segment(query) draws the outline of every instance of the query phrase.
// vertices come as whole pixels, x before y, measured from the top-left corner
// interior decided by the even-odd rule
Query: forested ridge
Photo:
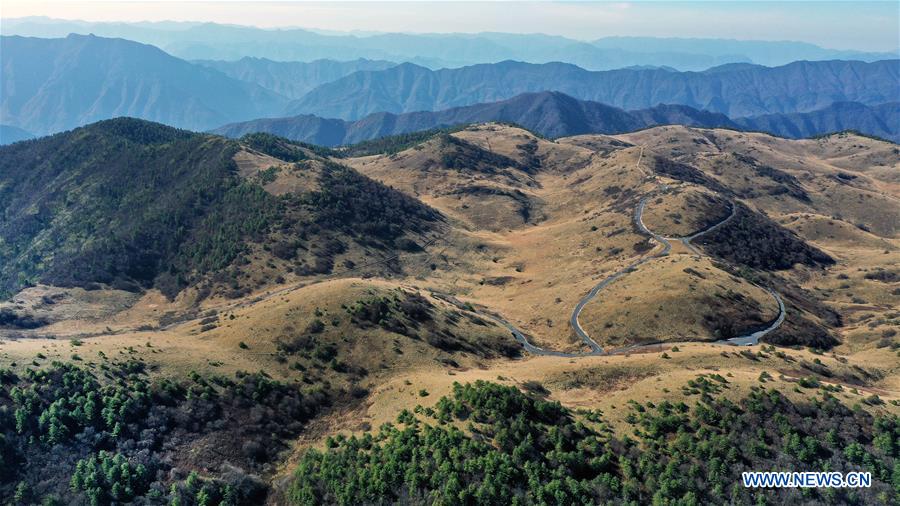
[[[439,217],[435,211],[346,167],[327,162],[317,191],[276,196],[266,192],[258,181],[239,177],[233,158],[242,144],[216,136],[193,133],[127,117],[95,124],[58,135],[0,148],[0,293],[9,294],[36,283],[86,287],[99,283],[133,292],[155,286],[169,297],[240,260],[251,243],[292,245],[289,259],[295,259],[297,250],[318,250],[314,257],[327,259],[315,271],[330,272],[334,260],[326,245],[345,234],[372,248],[391,249],[394,241],[407,232],[425,232]],[[264,135],[246,137],[247,146],[296,163],[318,155],[309,148]],[[296,267],[305,273],[302,258]]]
[[[806,242],[796,234],[757,212],[751,210],[743,204],[736,204],[735,216],[728,225],[712,231],[696,240],[709,253],[732,263],[762,270],[784,270],[799,264],[812,267],[833,265],[835,261],[827,254]]]
[[[263,231],[276,210],[276,203],[259,189],[235,177],[232,157],[237,149],[237,143],[137,120],[119,118],[50,137],[2,148],[0,159],[0,200],[5,218],[0,227],[3,290],[9,293],[35,282],[64,286],[80,286],[93,281],[132,290],[150,286],[156,281],[176,291],[193,272],[221,268],[235,258],[241,238]]]
[[[794,403],[779,392],[758,387],[736,404],[720,393],[729,388],[728,379],[716,374],[692,380],[684,389],[687,396],[697,395],[695,403],[629,403],[628,430],[613,432],[598,411],[575,411],[512,387],[479,381],[473,384],[455,384],[452,394],[442,399],[433,407],[401,412],[395,424],[386,424],[376,433],[330,439],[325,450],[310,450],[299,463],[287,496],[292,504],[634,504],[672,505],[797,503],[802,504],[892,504],[900,498],[900,420],[895,416],[874,417],[861,410],[847,408],[827,392],[804,403]],[[741,472],[753,470],[803,470],[871,471],[874,485],[868,489],[745,490],[740,481]]]
[[[240,373],[234,377],[192,375],[182,381],[150,377],[138,361],[105,362],[99,374],[78,365],[58,363],[22,374],[0,369],[0,495],[25,504],[113,504],[117,503],[203,505],[261,504],[266,497],[291,504],[723,504],[894,504],[900,497],[900,421],[896,415],[872,415],[861,409],[846,407],[815,381],[800,382],[810,400],[792,401],[779,392],[758,387],[735,403],[728,399],[729,380],[717,374],[701,375],[682,387],[688,402],[627,403],[626,428],[614,431],[598,410],[572,410],[543,397],[548,393],[540,384],[524,383],[526,390],[484,381],[454,385],[452,393],[431,406],[401,411],[395,423],[383,425],[376,433],[328,438],[324,449],[309,449],[302,457],[289,484],[275,488],[260,476],[307,420],[333,401],[336,392],[324,387],[282,383],[259,373]],[[871,471],[874,485],[867,489],[744,489],[740,472],[751,470]],[[199,450],[204,466],[190,472],[191,456]],[[204,440],[216,441],[216,451],[204,449]]]
[[[239,373],[234,376],[203,376],[192,372],[183,381],[149,376],[143,363],[135,360],[111,361],[103,357],[99,372],[73,363],[54,362],[41,369],[28,369],[20,374],[0,368],[0,496],[16,504],[108,504],[134,502],[144,504],[213,505],[258,504],[267,494],[267,484],[257,475],[286,448],[287,441],[298,434],[306,421],[332,402],[335,394],[323,385],[301,387],[277,381],[262,373]],[[203,441],[215,441],[215,449],[208,449]],[[206,469],[202,476],[190,469]]]

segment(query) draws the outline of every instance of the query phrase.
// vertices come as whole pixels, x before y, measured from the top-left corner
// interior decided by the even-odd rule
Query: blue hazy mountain
[[[797,62],[778,67],[767,67],[749,64],[730,64],[699,72],[674,72],[664,69],[638,70],[590,71],[565,63],[532,64],[510,61],[451,69],[434,70],[408,63],[380,71],[360,71],[319,87],[287,106],[286,115],[309,114],[325,117],[354,120],[376,112],[400,113],[437,110],[508,99],[522,93],[546,91],[559,91],[578,99],[594,101],[629,110],[647,108],[663,103],[684,105],[736,117],[813,111],[840,101],[858,102],[869,105],[900,101],[900,59],[874,62],[844,61]]]
[[[721,113],[712,113],[681,105],[659,105],[651,108],[629,111],[595,102],[579,100],[558,92],[523,93],[508,100],[473,105],[434,112],[418,112],[399,114],[375,113],[356,121],[329,119],[308,115],[280,118],[267,118],[231,124],[215,129],[214,133],[237,138],[249,133],[266,132],[293,140],[328,146],[346,145],[387,136],[472,123],[493,122],[515,123],[550,138],[591,133],[617,134],[658,125],[675,124],[702,127],[718,127],[769,132],[780,136],[796,138],[807,137],[838,131],[852,130],[893,140],[900,141],[900,103],[871,106],[855,103],[837,103],[823,109],[806,113],[768,115],[756,117],[731,119]]]
[[[652,109],[630,112],[600,103],[578,100],[558,92],[525,93],[508,100],[474,105],[435,112],[417,112],[401,114],[375,113],[356,121],[322,118],[311,115],[301,115],[293,117],[264,119],[231,124],[215,129],[214,133],[237,138],[249,133],[266,132],[290,139],[328,146],[344,145],[381,137],[462,124],[489,122],[505,122],[517,124],[548,137],[558,137],[589,133],[622,133],[653,125],[676,123],[698,126],[720,126],[737,128],[736,124],[723,115],[701,111],[682,106],[659,106]]]
[[[515,119],[521,100],[502,106],[485,104],[504,101],[520,94],[559,91],[574,99],[625,110],[654,109],[660,104],[682,105],[695,110],[723,114],[731,118],[777,115],[768,119],[760,118],[760,129],[781,132],[807,132],[824,128],[787,125],[812,121],[833,127],[850,124],[852,107],[832,111],[832,115],[784,116],[822,110],[837,102],[855,102],[857,107],[900,102],[900,59],[868,63],[852,61],[797,62],[776,68],[743,63],[727,64],[700,72],[678,72],[670,68],[644,67],[606,71],[589,71],[564,63],[534,64],[509,61],[436,71],[410,63],[393,66],[392,62],[363,60],[348,61],[284,62],[253,58],[230,62],[187,62],[148,45],[120,39],[73,35],[59,40],[2,36],[3,68],[0,113],[2,123],[37,135],[63,130],[98,120],[127,115],[196,130],[260,118],[304,115],[302,133],[286,137],[307,139],[335,129],[332,119],[355,120],[377,113],[400,114],[411,112],[456,110],[427,120],[427,115],[405,116],[398,131],[416,131],[420,124],[458,123],[467,114],[479,120],[521,121]],[[852,119],[866,127],[858,130],[890,138],[892,129],[877,122],[884,112]],[[359,124],[347,138],[332,133],[323,143],[332,144],[371,138],[382,126],[362,128]],[[546,115],[538,129],[535,122],[522,122],[552,136],[573,132],[571,124],[554,127]],[[301,97],[289,102],[285,95]],[[482,106],[459,110],[478,103]]]
[[[286,98],[257,85],[231,78],[220,72],[176,58],[155,47],[127,40],[77,35],[59,39],[49,39],[3,36],[0,40],[2,55],[2,81],[0,85],[0,122],[38,134],[54,132],[117,116],[131,116],[191,129],[207,129],[223,123],[276,114],[286,102]]]
[[[382,70],[396,65],[396,63],[383,60],[375,60],[359,59],[350,61],[318,60],[310,62],[287,62],[275,61],[265,58],[245,57],[235,61],[209,60],[196,60],[195,63],[217,70],[233,78],[248,82],[254,83],[292,99],[299,98],[319,85],[336,80],[357,71],[370,70]]]
[[[34,138],[33,134],[25,130],[10,125],[0,124],[0,145],[10,144],[16,142]]]
[[[615,37],[589,41],[581,41],[553,35],[490,33],[462,34],[408,34],[394,33],[362,35],[336,32],[325,33],[301,29],[269,29],[208,23],[100,23],[58,20],[46,18],[4,19],[3,34],[46,37],[64,37],[70,33],[93,34],[109,37],[121,37],[158,46],[171,54],[188,60],[201,59],[236,60],[249,55],[281,61],[312,61],[318,59],[353,60],[360,58],[419,63],[431,68],[454,67],[502,61],[509,59],[534,63],[567,62],[592,70],[605,70],[638,65],[669,66],[683,70],[699,70],[727,63],[746,62],[775,66],[799,60],[855,59],[863,61],[896,58],[898,54],[833,50],[802,42],[741,41],[717,39],[668,39]]]
[[[828,107],[807,113],[775,114],[746,118],[739,118],[735,120],[743,129],[767,132],[783,137],[794,138],[810,137],[835,132],[850,130],[900,143],[900,103],[894,102],[870,106],[852,102],[837,102]]]

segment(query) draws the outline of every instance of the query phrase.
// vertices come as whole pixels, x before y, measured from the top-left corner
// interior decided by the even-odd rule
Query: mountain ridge
[[[3,54],[2,101],[0,108],[3,123],[19,127],[36,134],[56,132],[117,116],[134,116],[179,127],[200,130],[225,122],[273,114],[283,105],[286,99],[257,85],[233,79],[217,71],[189,63],[168,54],[156,47],[127,40],[73,34],[63,39],[43,39],[4,35],[0,38]]]
[[[738,65],[698,72],[670,72],[662,69],[640,70],[589,71],[568,63],[531,64],[507,60],[496,63],[433,71],[408,62],[382,71],[360,71],[320,86],[286,106],[285,113],[291,115],[303,113],[342,119],[357,119],[374,112],[396,113],[439,110],[485,102],[503,100],[525,92],[558,91],[579,99],[595,101],[629,110],[651,107],[661,103],[677,103],[737,117],[776,113],[808,112],[841,101],[858,101],[868,105],[900,101],[900,60],[886,60],[870,63],[855,61],[796,62],[779,67],[770,67]]]
[[[436,112],[422,111],[400,114],[381,112],[371,114],[357,121],[351,121],[307,115],[282,118],[267,118],[231,124],[216,128],[211,132],[235,138],[257,131],[270,133],[293,140],[333,147],[389,136],[458,125],[493,121],[513,123],[550,138],[592,133],[617,134],[668,124],[765,132],[788,138],[800,138],[847,130],[853,130],[899,142],[900,136],[898,102],[871,106],[855,103],[839,102],[825,108],[806,113],[765,115],[732,119],[720,113],[713,113],[675,104],[661,104],[650,108],[628,111],[597,102],[579,100],[559,92],[523,93],[507,100],[454,108]]]
[[[240,142],[133,118],[115,118],[39,139],[0,147],[0,212],[6,217],[0,224],[0,293],[13,293],[36,282],[68,287],[89,287],[101,283],[131,292],[154,286],[171,299],[188,287],[221,283],[220,271],[241,269],[243,255],[260,255],[259,248],[281,265],[278,272],[303,275],[331,273],[336,255],[359,253],[360,257],[376,258],[388,254],[399,240],[409,244],[408,231],[412,236],[428,230],[441,218],[435,211],[350,169],[295,146],[286,146],[270,136],[250,136]],[[256,286],[244,280],[245,290]],[[236,279],[230,289],[239,290]]]
[[[33,17],[5,20],[4,31],[11,34],[51,37],[65,36],[69,33],[95,33],[99,35],[128,38],[156,45],[180,58],[237,60],[245,56],[267,57],[271,59],[309,61],[321,58],[348,60],[363,58],[418,62],[433,68],[456,67],[512,59],[538,63],[565,61],[593,70],[606,70],[636,65],[667,65],[684,70],[699,70],[729,62],[753,62],[766,65],[781,65],[794,60],[857,59],[868,61],[898,56],[896,52],[874,52],[828,49],[804,42],[782,41],[744,41],[725,39],[694,39],[627,37],[607,37],[591,41],[573,39],[555,35],[484,32],[468,34],[452,33],[428,33],[420,34],[331,32],[327,33],[299,28],[266,29],[210,23],[119,23],[85,22]]]
[[[811,137],[839,131],[854,131],[900,143],[900,102],[891,102],[869,106],[855,102],[836,102],[829,107],[805,113],[796,113],[776,115],[765,115],[747,118],[737,118],[737,122],[747,129],[775,133],[782,137],[791,138]]]

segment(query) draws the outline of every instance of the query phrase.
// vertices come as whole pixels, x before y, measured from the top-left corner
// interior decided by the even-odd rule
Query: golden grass
[[[67,360],[74,353],[80,355],[84,363],[99,363],[98,351],[112,358],[142,357],[158,374],[179,376],[193,370],[203,373],[232,373],[239,370],[263,370],[278,378],[298,379],[301,375],[292,369],[293,359],[283,362],[277,359],[277,341],[303,332],[315,318],[325,322],[326,330],[314,336],[316,342],[334,343],[342,361],[365,368],[376,378],[384,374],[432,363],[438,358],[451,355],[418,339],[411,339],[376,326],[363,329],[353,323],[345,308],[370,297],[392,295],[398,290],[416,294],[416,287],[380,280],[365,280],[351,278],[313,284],[275,293],[256,301],[221,310],[205,310],[194,318],[164,330],[128,332],[78,338],[82,344],[74,347],[68,339],[25,338],[4,340],[0,346],[0,368],[16,363],[18,368],[28,366],[39,351],[48,358],[40,361],[44,366],[54,359]],[[509,338],[506,330],[494,324],[480,325],[467,318],[459,318],[449,330],[474,340]],[[459,311],[446,303],[421,292],[440,312]],[[481,363],[479,357],[457,354],[452,358],[462,366]],[[325,369],[325,376],[335,376]],[[211,324],[214,328],[203,328]]]
[[[643,221],[649,229],[665,237],[683,237],[691,235],[705,229],[709,226],[726,218],[730,212],[730,208],[724,200],[716,197],[712,192],[696,185],[681,185],[650,200],[644,210]]]
[[[831,384],[840,384],[844,390],[835,394],[842,401],[852,406],[874,392],[887,402],[881,407],[862,405],[867,410],[900,412],[898,408],[887,401],[900,399],[900,393],[895,382],[878,381],[868,386],[853,385],[842,379],[842,375],[859,374],[853,366],[874,370],[876,366],[850,357],[845,363],[831,356],[818,356],[805,351],[786,350],[787,361],[767,351],[757,354],[764,349],[759,346],[738,348],[696,343],[679,345],[679,352],[665,347],[669,359],[662,359],[660,352],[573,359],[552,357],[535,357],[519,361],[492,364],[489,368],[449,372],[425,369],[399,375],[379,386],[372,394],[364,418],[373,428],[394,419],[399,411],[420,404],[428,406],[450,392],[454,382],[464,383],[481,380],[520,385],[528,381],[538,381],[551,391],[551,397],[572,408],[600,409],[616,429],[623,429],[628,400],[657,403],[663,400],[691,402],[697,396],[686,396],[681,387],[701,374],[721,374],[729,383],[724,395],[735,400],[745,396],[753,386],[774,387],[796,401],[820,394],[812,389],[796,389],[799,377],[814,375],[800,365],[819,359],[836,377],[822,380]],[[758,378],[765,370],[773,379],[762,384]],[[419,392],[424,389],[430,394],[421,398]],[[752,359],[740,354],[740,350],[747,352]]]
[[[31,334],[81,338],[80,347],[61,339],[5,339],[0,346],[0,367],[22,368],[79,355],[84,364],[100,365],[99,351],[112,359],[143,358],[153,374],[174,375],[264,370],[276,378],[298,382],[303,375],[277,359],[277,340],[319,318],[328,326],[317,339],[337,345],[343,359],[370,371],[361,384],[373,392],[362,405],[333,412],[315,421],[297,447],[318,444],[323,436],[335,432],[357,432],[395,418],[400,409],[436,402],[457,381],[491,380],[509,384],[540,381],[566,406],[601,409],[617,429],[623,429],[627,401],[691,400],[680,387],[700,374],[719,373],[729,381],[725,395],[737,399],[757,385],[776,388],[795,399],[807,399],[816,392],[797,388],[797,378],[812,373],[801,365],[819,359],[834,375],[822,380],[844,386],[836,396],[850,406],[875,392],[885,400],[900,400],[900,356],[882,342],[884,333],[900,325],[900,285],[866,278],[868,272],[900,266],[900,176],[896,146],[850,135],[800,142],[732,131],[661,127],[621,136],[589,135],[549,141],[509,126],[481,125],[453,135],[524,165],[537,156],[543,169],[533,175],[514,168],[502,168],[500,177],[423,169],[440,156],[433,142],[393,155],[341,160],[367,175],[423,200],[449,217],[449,224],[423,253],[404,255],[394,279],[347,279],[300,277],[288,272],[290,266],[258,248],[250,252],[247,274],[258,288],[238,301],[215,296],[198,303],[196,290],[187,290],[171,303],[153,290],[134,301],[118,293],[66,291],[74,302],[44,309],[64,320]],[[748,196],[741,199],[833,256],[838,264],[827,269],[795,268],[777,275],[805,289],[841,314],[844,325],[836,330],[843,343],[827,355],[784,349],[789,361],[759,347],[737,348],[697,343],[627,355],[581,358],[528,357],[522,360],[486,360],[465,354],[444,352],[425,343],[375,327],[363,329],[352,324],[344,308],[361,298],[401,290],[423,293],[442,312],[457,311],[428,292],[448,294],[500,314],[546,348],[578,350],[568,319],[575,304],[598,281],[651,252],[634,249],[646,240],[631,224],[638,198],[656,186],[637,165],[641,145],[646,155],[659,154],[692,164],[739,193],[773,184],[771,179],[747,172],[747,165],[731,153],[741,152],[794,177],[811,198],[807,203],[784,194]],[[703,317],[723,313],[745,324],[754,311],[760,321],[774,318],[775,304],[765,292],[714,267],[710,260],[693,255],[676,242],[670,256],[652,261],[608,287],[582,313],[583,326],[605,344],[625,344],[639,338],[657,340],[713,339]],[[645,223],[664,235],[686,235],[712,211],[692,200],[706,191],[684,184],[678,190],[648,204]],[[273,165],[282,167],[266,188],[274,193],[313,185],[306,169],[244,151],[237,156],[240,173],[249,178]],[[534,206],[534,214],[524,220],[520,205],[505,195],[474,196],[457,191],[476,185],[519,193]],[[454,331],[478,340],[508,337],[505,328],[462,320]],[[57,288],[38,287],[19,295],[22,307],[34,307]],[[359,264],[378,254],[360,249],[345,255]],[[862,375],[857,367],[869,372],[862,385],[852,386],[849,377]],[[186,320],[155,328],[173,315],[187,315]],[[320,379],[340,381],[334,372],[324,368]],[[879,407],[863,405],[864,410],[899,410],[889,403]],[[764,370],[774,378],[763,385],[758,378]],[[452,368],[437,360],[450,358],[460,365]],[[211,318],[215,326],[204,330],[202,320]],[[836,178],[851,172],[856,178]]]
[[[710,341],[734,336],[715,333],[715,326],[711,322],[732,322],[736,336],[758,328],[775,319],[778,314],[777,302],[764,290],[716,268],[709,259],[693,255],[675,255],[652,260],[608,286],[586,305],[579,319],[582,326],[601,346],[614,347],[656,342]]]

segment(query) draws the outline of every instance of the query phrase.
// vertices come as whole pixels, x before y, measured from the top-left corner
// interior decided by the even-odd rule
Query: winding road
[[[570,318],[570,323],[576,334],[590,351],[579,353],[568,353],[545,349],[532,344],[522,332],[498,315],[487,313],[483,313],[508,329],[527,352],[537,355],[564,357],[602,356],[654,346],[659,344],[636,345],[625,348],[606,351],[584,330],[579,321],[579,316],[586,305],[592,300],[606,287],[629,273],[634,271],[641,265],[653,259],[668,255],[671,250],[671,241],[679,241],[694,254],[703,255],[691,242],[698,237],[711,232],[723,226],[735,216],[737,206],[730,201],[730,214],[720,221],[704,229],[689,236],[679,237],[664,237],[648,229],[643,221],[643,213],[648,199],[655,194],[668,192],[671,186],[657,181],[659,188],[642,197],[635,209],[634,221],[639,230],[663,246],[661,250],[636,261],[600,281],[577,303]],[[770,293],[779,306],[779,315],[767,328],[746,335],[714,342],[713,344],[737,345],[758,345],[759,339],[778,328],[785,320],[785,307],[781,296],[776,292],[768,288],[760,287]],[[656,180],[655,176],[648,175],[641,166],[644,150],[641,146],[636,168],[649,179]]]

